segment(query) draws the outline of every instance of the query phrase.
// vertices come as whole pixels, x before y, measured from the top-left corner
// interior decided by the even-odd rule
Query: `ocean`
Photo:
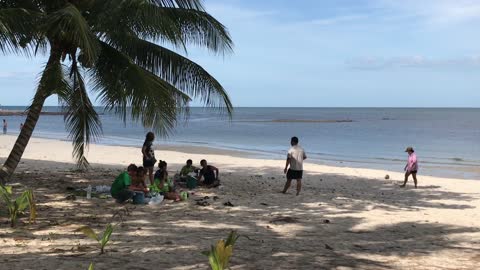
[[[419,158],[420,170],[419,174],[470,179],[480,179],[480,109],[440,108],[235,108],[232,120],[212,110],[201,108],[192,108],[188,121],[180,120],[176,129],[167,137],[157,139],[155,143],[161,154],[162,145],[187,145],[247,151],[256,158],[285,159],[291,136],[297,136],[307,153],[309,162],[331,165],[392,170],[401,172],[406,162],[406,154],[403,150],[408,146],[413,146]],[[103,135],[97,143],[110,145],[141,146],[147,131],[140,125],[131,121],[124,123],[113,114],[106,113],[101,116],[103,127]],[[42,115],[33,136],[66,140],[67,136],[62,116]],[[25,120],[23,116],[5,116],[9,124],[9,134],[19,133],[19,124]],[[45,107],[45,111],[58,111],[60,107]],[[17,110],[26,108],[2,106],[2,109]]]

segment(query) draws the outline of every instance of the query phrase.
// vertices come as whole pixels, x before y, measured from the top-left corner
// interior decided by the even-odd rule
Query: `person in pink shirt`
[[[416,189],[417,187],[417,180],[416,175],[418,171],[418,162],[417,157],[412,147],[406,147],[408,148],[404,151],[408,153],[408,160],[404,170],[405,170],[405,178],[404,183],[399,187],[405,187],[409,176],[412,175],[414,181],[415,187]]]

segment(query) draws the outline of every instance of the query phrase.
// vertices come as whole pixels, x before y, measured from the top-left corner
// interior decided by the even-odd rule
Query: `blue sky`
[[[221,57],[192,47],[187,56],[203,66],[226,87],[235,106],[388,107],[480,107],[480,1],[474,0],[401,0],[300,0],[296,1],[284,0],[206,0],[205,4],[208,11],[228,27],[235,42],[234,54]],[[14,56],[0,56],[0,105],[27,105],[34,93],[36,80],[45,59],[26,59]],[[47,105],[57,105],[57,98],[50,98]]]

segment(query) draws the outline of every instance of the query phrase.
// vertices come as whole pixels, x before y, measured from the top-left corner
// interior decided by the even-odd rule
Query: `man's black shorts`
[[[302,179],[303,173],[303,171],[301,170],[293,170],[289,169],[287,172],[287,179]]]

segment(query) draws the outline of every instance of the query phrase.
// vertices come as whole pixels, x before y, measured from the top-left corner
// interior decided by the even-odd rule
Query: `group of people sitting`
[[[145,182],[147,171],[144,167],[138,167],[134,164],[129,165],[126,172],[121,173],[114,181],[111,186],[111,195],[119,203],[123,203],[133,198],[139,193],[143,193],[143,197],[149,198],[158,194],[163,195],[165,199],[177,201],[181,201],[180,194],[176,191],[182,188],[192,188],[198,185],[208,187],[215,187],[220,185],[219,180],[219,170],[214,166],[208,165],[206,160],[201,160],[200,164],[201,168],[193,167],[193,161],[189,159],[178,174],[176,174],[173,178],[169,177],[167,167],[167,162],[160,160],[158,163],[158,169],[154,175],[153,180],[150,180],[150,186]]]

